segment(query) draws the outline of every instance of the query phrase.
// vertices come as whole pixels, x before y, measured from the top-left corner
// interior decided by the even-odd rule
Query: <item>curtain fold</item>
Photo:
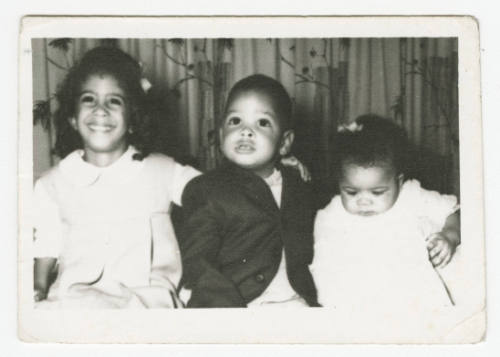
[[[243,39],[174,39],[33,39],[34,149],[34,173],[35,179],[58,160],[50,153],[54,143],[53,126],[47,118],[57,105],[52,96],[68,70],[88,50],[98,45],[117,46],[140,61],[146,78],[153,84],[150,95],[154,98],[152,111],[158,118],[158,150],[176,156],[204,170],[216,167],[221,158],[217,148],[217,124],[223,114],[225,100],[231,86],[240,79],[254,73],[262,73],[277,79],[284,85],[293,99],[296,132],[295,154],[310,167],[315,178],[327,181],[331,175],[330,164],[337,126],[351,121],[361,114],[373,113],[388,117],[403,125],[414,144],[422,148],[420,157],[427,186],[446,192],[459,193],[458,122],[458,44],[456,38],[321,38]]]

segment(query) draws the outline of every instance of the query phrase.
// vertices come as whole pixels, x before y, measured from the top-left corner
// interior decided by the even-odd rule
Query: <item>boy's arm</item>
[[[187,185],[182,198],[184,221],[179,240],[181,250],[183,269],[183,276],[182,281],[185,288],[191,290],[191,297],[188,303],[188,307],[245,307],[246,304],[235,284],[218,269],[217,257],[220,251],[221,239],[221,223],[224,218],[224,213],[214,207],[207,195],[202,181],[195,179]]]
[[[44,300],[47,296],[48,291],[50,286],[51,275],[55,266],[57,258],[46,257],[48,258],[34,258],[34,279],[35,301],[39,301]]]
[[[460,232],[460,213],[458,209],[457,211],[447,217],[444,227],[441,231],[429,237],[427,247],[429,251],[429,256],[433,266],[442,268],[450,262],[454,254],[457,247],[461,243]]]

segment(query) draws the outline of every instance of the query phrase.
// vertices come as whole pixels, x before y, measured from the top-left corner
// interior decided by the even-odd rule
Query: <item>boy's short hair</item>
[[[283,85],[278,81],[265,75],[259,74],[255,74],[244,78],[237,82],[231,89],[228,96],[225,107],[225,112],[232,101],[244,92],[255,92],[267,95],[272,100],[274,109],[277,114],[278,115],[282,132],[291,129],[292,105],[292,101]]]

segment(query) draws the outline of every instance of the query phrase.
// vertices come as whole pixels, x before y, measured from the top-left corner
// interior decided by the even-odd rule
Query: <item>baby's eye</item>
[[[231,126],[235,126],[240,124],[241,123],[241,119],[238,117],[232,117],[228,119],[227,124]]]
[[[353,190],[344,189],[344,191],[347,195],[352,196],[356,195],[357,193],[357,191]]]
[[[386,191],[387,190],[376,190],[372,191],[372,195],[373,194],[377,196],[383,195]]]
[[[258,125],[262,127],[271,127],[271,121],[267,119],[259,119],[258,121]]]

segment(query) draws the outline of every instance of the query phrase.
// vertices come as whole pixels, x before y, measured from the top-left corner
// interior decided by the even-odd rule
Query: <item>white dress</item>
[[[444,282],[429,260],[425,239],[431,234],[438,232],[442,229],[448,216],[458,209],[456,198],[423,189],[418,181],[411,180],[404,183],[399,196],[392,208],[382,214],[366,217],[351,214],[344,209],[340,196],[334,197],[327,207],[318,212],[315,223],[315,254],[311,269],[318,292],[319,303],[326,307],[353,309],[358,307],[426,309],[452,305]]]
[[[181,277],[182,268],[177,241],[171,224],[169,212],[172,201],[179,204],[185,184],[199,173],[191,167],[183,166],[165,155],[153,154],[140,161],[131,158],[137,150],[130,148],[113,164],[102,169],[84,162],[81,150],[73,152],[38,180],[34,190],[35,212],[35,228],[34,257],[54,257],[58,259],[58,277],[49,290],[48,299],[40,303],[38,307],[55,308],[80,308],[171,307],[176,305],[175,289]]]

